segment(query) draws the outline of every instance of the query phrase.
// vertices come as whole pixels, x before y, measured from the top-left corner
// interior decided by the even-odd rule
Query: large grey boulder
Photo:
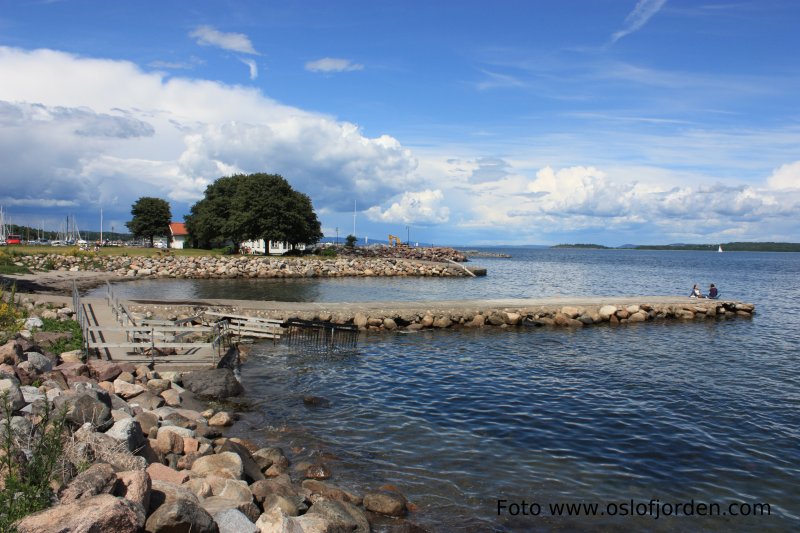
[[[111,411],[112,407],[110,396],[104,390],[85,390],[77,394],[60,396],[56,398],[54,403],[57,411],[65,407],[67,411],[66,420],[76,427],[80,427],[87,422],[102,431],[110,427],[113,423]]]
[[[4,396],[6,397],[11,411],[16,411],[25,407],[26,403],[24,397],[16,380],[8,379],[0,379],[0,400]],[[1,414],[5,404],[0,403],[0,414]]]
[[[183,374],[183,386],[199,397],[208,398],[225,398],[237,396],[243,393],[243,388],[235,376],[232,370],[227,368],[222,368],[218,369],[200,370],[189,373]]]
[[[127,449],[134,452],[140,448],[144,443],[144,437],[138,422],[131,418],[125,418],[116,422],[105,434],[124,444]]]

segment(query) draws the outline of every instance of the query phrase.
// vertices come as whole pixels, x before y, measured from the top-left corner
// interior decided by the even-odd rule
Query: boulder
[[[56,398],[54,403],[57,411],[65,405],[67,410],[66,418],[74,427],[79,427],[88,422],[94,427],[102,431],[109,427],[113,424],[111,413],[112,406],[110,397],[105,391],[87,390],[87,391],[71,395],[66,395]]]
[[[19,533],[85,532],[138,533],[145,527],[145,511],[141,505],[128,499],[120,498],[107,494],[102,494],[96,496],[53,507],[28,516],[17,523],[16,528]]]
[[[164,454],[175,453],[182,454],[184,449],[184,444],[183,437],[175,432],[162,430],[157,433],[156,443],[154,447],[156,451]]]
[[[216,426],[227,427],[233,425],[235,421],[234,416],[230,412],[222,411],[217,413],[208,420],[208,426]]]
[[[600,317],[604,320],[609,320],[611,316],[615,314],[617,310],[616,306],[610,305],[604,305],[599,309],[599,313]]]
[[[238,454],[231,452],[222,452],[217,454],[201,457],[195,461],[190,470],[195,474],[202,477],[212,474],[218,475],[222,474],[222,477],[231,477],[235,479],[241,479],[243,472],[243,466],[241,458]]]
[[[336,531],[350,531],[360,533],[367,533],[371,532],[369,523],[365,514],[362,510],[352,504],[333,500],[320,500],[311,506],[306,515],[321,515]]]
[[[148,473],[143,470],[134,470],[116,473],[117,481],[115,485],[113,494],[141,504],[144,509],[148,509],[152,482]]]
[[[12,412],[23,408],[26,404],[24,397],[16,380],[8,379],[0,379],[0,399],[3,395],[7,395],[10,408]],[[0,405],[0,409],[2,409],[2,405]]]
[[[134,452],[140,448],[144,443],[144,436],[138,423],[128,415],[126,417],[118,420],[105,434],[124,444],[127,449]]]
[[[36,328],[40,328],[44,326],[43,321],[38,317],[31,317],[26,319],[24,323],[23,328],[27,330],[32,330]]]
[[[358,505],[362,504],[362,498],[337,487],[315,479],[307,479],[302,482],[302,487],[314,494],[318,494],[323,497],[328,499],[346,502]]]
[[[168,501],[174,501],[180,499],[189,499],[199,504],[200,500],[187,486],[159,480],[153,478],[150,499],[150,504],[148,508],[148,516],[159,507]]]
[[[165,390],[158,395],[163,398],[167,406],[175,407],[179,407],[182,403],[182,399],[180,393],[176,390],[172,388]]]
[[[259,533],[259,529],[255,525],[246,515],[237,509],[225,509],[213,515],[214,520],[218,525],[220,533]]]
[[[20,345],[15,340],[11,340],[1,346],[0,347],[0,363],[5,364],[13,365],[20,361],[23,353]]]
[[[161,395],[161,393],[171,388],[171,381],[164,379],[152,379],[147,382],[146,386],[149,392],[155,395]]]
[[[200,370],[189,373],[183,374],[183,386],[198,396],[206,398],[226,398],[240,395],[243,391],[243,388],[235,376],[232,370],[228,368],[219,368],[221,369]]]
[[[252,454],[253,458],[257,463],[262,472],[266,470],[274,464],[278,464],[288,468],[289,464],[289,461],[280,447],[271,447],[269,448],[263,448],[258,450]]]
[[[113,383],[115,394],[127,400],[133,398],[146,391],[146,390],[143,386],[136,384],[127,382],[117,378]]]
[[[156,509],[147,519],[145,526],[145,530],[150,533],[175,533],[179,532],[194,533],[218,533],[219,529],[212,516],[195,501],[188,499],[177,499],[175,500],[168,500]]]
[[[324,464],[314,464],[309,466],[304,470],[303,475],[306,478],[311,479],[322,480],[330,478],[332,474],[329,468]]]
[[[112,494],[117,480],[113,467],[106,463],[98,463],[91,466],[86,470],[79,474],[61,491],[60,500],[62,504],[92,497],[101,494]]]
[[[405,515],[407,500],[399,493],[392,491],[378,490],[380,491],[367,492],[364,496],[363,501],[364,509],[385,515],[397,517]]]
[[[26,355],[28,363],[34,368],[37,374],[41,374],[52,371],[54,365],[50,358],[38,352],[28,352]]]
[[[123,371],[119,364],[110,361],[106,361],[98,359],[90,359],[87,364],[92,377],[98,381],[114,381]]]
[[[165,401],[162,397],[154,395],[148,391],[145,391],[131,399],[128,403],[133,407],[138,406],[146,410],[151,411],[164,405]]]
[[[265,478],[258,464],[253,458],[248,449],[245,446],[227,439],[217,451],[217,453],[226,452],[231,452],[237,454],[242,463],[244,477],[251,482],[253,482],[265,479]]]
[[[160,483],[169,483],[179,485],[185,482],[189,479],[188,473],[184,471],[179,471],[169,467],[160,463],[152,463],[146,467],[146,471],[154,483],[157,481]]]

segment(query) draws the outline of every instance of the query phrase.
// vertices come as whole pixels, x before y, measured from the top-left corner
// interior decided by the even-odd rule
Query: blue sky
[[[238,172],[276,172],[311,197],[327,235],[351,233],[356,201],[356,234],[373,240],[410,233],[413,241],[456,244],[654,243],[756,240],[800,241],[800,111],[797,96],[800,92],[800,3],[791,0],[697,1],[659,0],[473,1],[133,2],[0,0],[0,203],[13,222],[57,228],[66,215],[75,215],[81,228],[98,229],[100,208],[104,210],[104,229],[122,229],[134,200],[143,195],[167,198],[178,221],[215,178]]]

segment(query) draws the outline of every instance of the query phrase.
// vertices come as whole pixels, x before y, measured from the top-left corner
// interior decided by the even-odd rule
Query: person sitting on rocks
[[[694,285],[691,292],[689,296],[691,298],[703,298],[703,296],[697,284],[694,284]]]
[[[707,297],[711,299],[717,299],[719,295],[718,289],[716,288],[715,284],[711,283],[710,286],[709,290],[708,295]]]

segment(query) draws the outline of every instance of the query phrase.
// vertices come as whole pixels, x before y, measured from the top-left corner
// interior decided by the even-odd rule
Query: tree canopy
[[[131,212],[133,219],[125,224],[135,237],[142,237],[149,238],[150,246],[153,247],[153,237],[157,235],[169,235],[169,227],[172,217],[169,203],[163,199],[151,197],[141,197],[132,205]]]
[[[230,240],[237,249],[241,242],[247,240],[284,241],[291,245],[316,243],[322,236],[321,227],[309,197],[302,193],[295,191],[283,177],[273,174],[257,173],[247,175],[241,174],[220,178],[206,188],[204,198],[192,206],[190,215],[186,217],[187,230],[201,246],[208,247]]]

